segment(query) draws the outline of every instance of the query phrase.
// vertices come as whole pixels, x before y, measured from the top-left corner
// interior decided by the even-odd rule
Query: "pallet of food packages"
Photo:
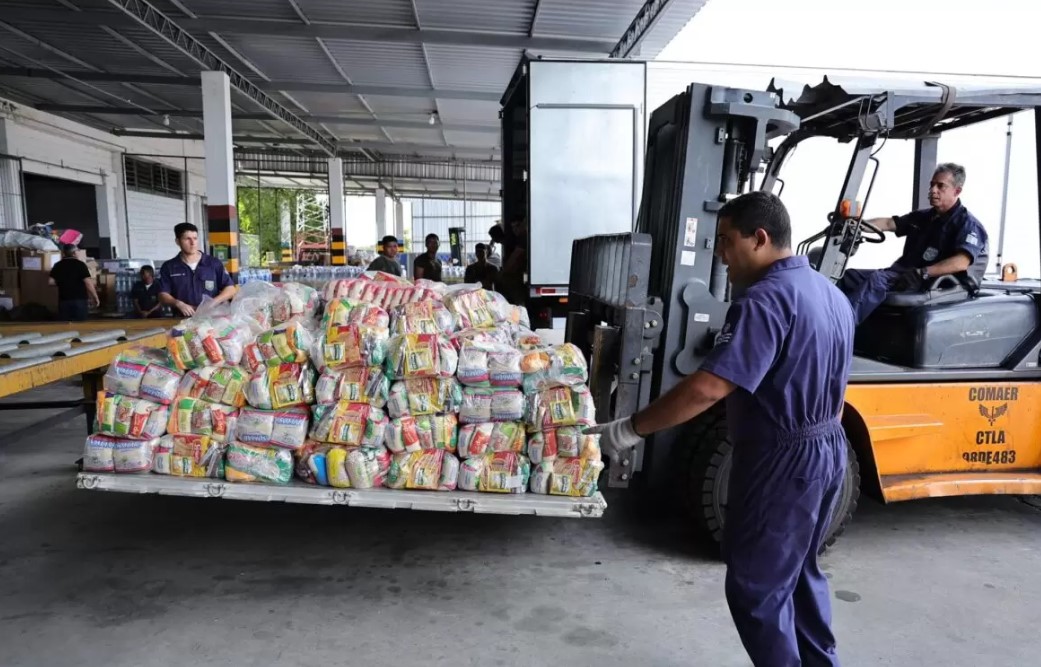
[[[597,437],[583,432],[596,421],[585,358],[574,344],[549,345],[530,329],[525,309],[510,305],[500,294],[472,285],[451,286],[372,272],[351,279],[330,281],[321,292],[303,284],[248,283],[226,304],[203,303],[192,316],[169,330],[166,350],[140,349],[122,352],[110,365],[99,396],[95,433],[86,439],[83,474],[150,475],[266,485],[439,494],[447,492],[520,497],[596,498],[603,509],[597,483],[604,467]]]

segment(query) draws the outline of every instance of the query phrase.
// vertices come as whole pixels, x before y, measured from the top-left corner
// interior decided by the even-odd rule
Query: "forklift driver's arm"
[[[700,370],[686,378],[659,399],[632,417],[632,426],[639,436],[644,437],[661,430],[687,422],[702,413],[734,391],[736,385],[710,372]]]
[[[960,250],[954,255],[924,268],[925,277],[933,278],[965,271],[972,265],[972,259],[968,254]]]
[[[875,227],[879,230],[885,232],[896,232],[896,220],[892,217],[880,217],[878,218],[866,219],[865,222]]]

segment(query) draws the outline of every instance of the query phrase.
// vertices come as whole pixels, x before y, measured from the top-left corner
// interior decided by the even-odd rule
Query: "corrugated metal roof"
[[[330,52],[354,83],[359,84],[426,87],[430,85],[421,47],[415,44],[399,43],[366,42],[350,40],[326,39],[325,43]]]
[[[298,16],[289,3],[283,0],[180,0],[181,3],[198,16],[203,17],[248,17],[254,19],[279,19],[293,21],[299,21]],[[183,16],[183,12],[169,15],[173,18]]]
[[[410,0],[295,0],[310,21],[344,21],[344,17],[348,16],[351,23],[358,24],[416,27]]]
[[[588,38],[619,38],[628,27],[644,3],[644,0],[542,0],[535,34],[541,36],[574,36]]]
[[[495,92],[499,93],[503,92],[519,62],[523,52],[518,49],[506,49],[483,47],[431,44],[426,46],[427,55],[429,59],[435,87]]]
[[[461,30],[475,30],[526,35],[534,13],[535,0],[415,0],[421,24],[423,28],[447,28]]]
[[[305,107],[310,113],[319,114],[351,113],[366,112],[356,96],[345,93],[329,93],[298,91],[294,91],[288,94]],[[285,102],[296,108],[289,100]]]
[[[446,123],[484,123],[498,128],[497,116],[499,109],[499,104],[495,102],[469,101],[449,99],[438,99],[437,104],[442,121]]]
[[[387,128],[387,133],[392,137],[395,142],[408,143],[414,143],[436,145],[444,145],[440,130],[436,128],[432,127],[428,130],[423,129],[401,128]]]
[[[261,40],[254,37],[226,33],[221,35],[223,39],[260,69],[269,79],[329,83],[344,83],[343,79],[315,40],[307,37],[285,36],[264,36]],[[251,74],[233,55],[228,61],[243,74]]]
[[[386,140],[378,127],[353,125],[349,123],[331,122],[322,123],[339,137],[349,137],[353,139],[371,141],[375,141]]]
[[[658,18],[655,24],[640,43],[638,50],[642,58],[653,58],[663,50],[682,30],[696,15],[708,0],[672,0],[666,9]]]
[[[445,130],[444,135],[447,142],[450,146],[473,147],[498,146],[499,142],[499,136],[495,134],[480,132],[475,132],[452,130]]]
[[[365,99],[377,115],[399,116],[403,114],[412,114],[418,120],[423,120],[434,108],[434,99],[413,97],[401,97],[366,95]]]

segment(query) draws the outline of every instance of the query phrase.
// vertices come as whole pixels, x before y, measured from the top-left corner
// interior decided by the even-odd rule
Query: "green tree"
[[[295,191],[286,189],[243,187],[237,190],[239,229],[243,234],[254,234],[259,237],[261,255],[272,251],[276,257],[280,257],[281,239],[281,219],[280,208],[283,202],[288,202],[290,206],[290,219],[293,219],[295,196]]]

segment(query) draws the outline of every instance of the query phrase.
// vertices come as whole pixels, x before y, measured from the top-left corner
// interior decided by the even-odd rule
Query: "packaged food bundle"
[[[309,405],[315,402],[314,385],[315,373],[310,364],[306,363],[287,363],[276,366],[268,366],[257,369],[250,378],[245,391],[246,399],[252,407],[269,410],[275,410],[296,405]]]
[[[97,394],[96,409],[97,433],[130,439],[147,440],[159,438],[166,432],[166,423],[170,413],[169,407],[148,400],[102,391]]]
[[[416,279],[413,284],[417,288],[426,290],[429,292],[433,293],[433,298],[440,301],[448,291],[448,285],[444,282],[428,280],[429,279]]]
[[[208,366],[189,371],[183,376],[177,390],[177,397],[198,398],[211,402],[237,407],[243,407],[246,403],[244,388],[249,379],[249,373],[241,366],[223,365]]]
[[[291,452],[285,449],[256,446],[233,441],[228,447],[225,456],[225,478],[232,482],[255,482],[277,484],[286,484],[290,482],[293,472],[293,458]]]
[[[120,352],[109,366],[103,379],[103,387],[105,391],[126,396],[146,399],[162,404],[169,404],[175,397],[183,371],[179,370],[169,356],[166,350],[142,347],[136,347]]]
[[[325,329],[315,342],[311,351],[315,365],[321,370],[328,368],[342,368],[364,366],[381,366],[386,360],[388,337],[388,329],[361,324],[349,324]]]
[[[295,318],[310,319],[314,317],[319,305],[319,296],[317,290],[301,283],[290,282],[280,284],[280,293],[273,303],[273,318],[276,323],[283,323]]]
[[[466,459],[460,465],[458,485],[462,490],[501,493],[525,493],[528,484],[530,473],[530,463],[527,457],[515,452],[491,452],[483,455]]]
[[[541,336],[528,330],[519,329],[515,337],[514,343],[516,348],[524,352],[540,349],[547,346]]]
[[[496,452],[509,451],[521,453],[526,453],[526,434],[524,425],[520,422],[487,422],[476,424],[466,424],[460,428],[458,439],[458,455],[464,459],[482,455],[489,452]]]
[[[376,305],[341,298],[329,302],[326,306],[322,321],[323,330],[350,325],[362,325],[379,329],[389,329],[391,320],[390,316],[386,310]]]
[[[476,424],[486,422],[506,422],[523,420],[525,415],[525,401],[524,396],[519,389],[466,387],[463,391],[463,398],[459,418],[461,424]]]
[[[457,376],[464,385],[483,387],[519,387],[524,376],[521,371],[521,352],[512,347],[499,344],[470,341],[465,341],[460,349]]]
[[[501,294],[481,288],[475,289],[469,287],[462,289],[449,289],[444,298],[445,305],[455,316],[460,328],[492,328],[498,324],[507,322],[510,317],[510,305]]]
[[[582,427],[572,426],[565,426],[555,429],[531,434],[528,439],[528,454],[532,464],[537,464],[543,461],[551,461],[560,458],[574,458],[578,457],[600,460],[599,435],[582,434]]]
[[[83,459],[83,471],[95,472],[137,473],[150,471],[152,465],[153,454],[159,442],[157,438],[145,440],[137,440],[122,438],[96,433],[87,437],[84,448]]]
[[[236,365],[242,361],[245,348],[256,334],[257,326],[255,321],[248,318],[238,317],[219,317],[209,318],[196,316],[172,327],[167,336],[167,350],[178,369],[189,370],[205,366],[225,363]]]
[[[397,489],[424,490],[452,490],[456,488],[460,465],[454,454],[442,449],[430,449],[412,452],[404,452],[393,455],[385,484],[388,488]]]
[[[385,446],[395,453],[417,451],[424,449],[442,449],[452,452],[456,452],[458,432],[458,418],[454,414],[406,416],[390,420]]]
[[[469,341],[477,343],[494,344],[509,346],[513,346],[513,340],[512,336],[508,330],[495,328],[490,329],[468,328],[451,334],[450,339],[453,345],[457,350],[461,350],[464,344]]]
[[[375,447],[383,444],[388,420],[383,410],[364,403],[341,403],[333,405],[317,405],[314,410],[314,422],[310,435],[311,439],[332,444],[339,444],[351,447]]]
[[[226,444],[217,441],[206,435],[176,434],[167,434],[161,438],[155,452],[152,469],[155,473],[186,477],[209,478],[224,478],[224,455]]]
[[[326,286],[324,296],[327,303],[340,298],[347,298],[353,301],[373,304],[388,310],[406,303],[441,299],[441,294],[437,291],[420,286],[412,285],[405,281],[400,282],[388,280],[383,277],[390,274],[381,274],[377,281],[368,277],[331,281]]]
[[[458,353],[447,337],[436,334],[408,334],[392,336],[388,343],[386,366],[388,374],[395,380],[423,377],[452,377],[456,373],[458,361]]]
[[[548,431],[564,426],[590,426],[595,424],[595,406],[588,388],[584,384],[571,387],[555,387],[526,395],[525,417],[529,431]]]
[[[255,281],[239,287],[231,303],[231,312],[236,315],[251,319],[256,322],[260,330],[268,329],[285,320],[277,320],[274,315],[274,305],[281,295],[281,290],[273,284],[261,281]]]
[[[382,409],[387,403],[391,383],[380,366],[364,366],[340,369],[326,368],[321,374],[315,386],[315,395],[317,403],[329,405],[342,401],[358,403],[366,403]]]
[[[219,442],[226,442],[234,438],[239,409],[226,405],[214,403],[197,398],[179,398],[172,404],[166,429],[172,435],[206,435]]]
[[[413,378],[396,382],[391,387],[387,407],[389,415],[394,419],[410,415],[420,415],[459,411],[462,401],[462,388],[454,378]]]
[[[326,468],[327,452],[335,446],[311,440],[307,440],[301,447],[292,451],[294,462],[294,472],[299,479],[307,483],[324,486],[329,486]]]
[[[350,488],[365,489],[383,486],[391,465],[391,454],[385,447],[376,447],[347,448],[339,446],[332,446],[325,453],[326,472],[325,476],[330,486],[341,488]]]
[[[302,446],[306,440],[311,411],[304,405],[277,410],[267,410],[250,407],[242,408],[239,413],[236,428],[235,438],[238,442],[251,445],[290,449],[296,449]]]
[[[588,379],[588,367],[584,356],[578,347],[569,342],[561,345],[530,351],[523,355],[520,366],[524,374],[523,385],[524,391],[529,393],[546,389],[556,386],[573,386],[586,383]]]
[[[536,466],[531,474],[530,485],[531,491],[538,494],[543,494],[578,497],[590,497],[598,491],[598,478],[605,467],[601,459],[573,458],[560,458],[553,461],[544,461]]]
[[[292,320],[261,333],[257,336],[255,341],[246,346],[243,357],[243,364],[252,372],[263,366],[277,366],[283,363],[302,363],[308,361],[309,351],[314,341],[314,337],[301,320]]]
[[[455,330],[455,318],[442,302],[429,300],[402,305],[394,310],[391,330],[395,334],[434,334],[441,333],[448,334]]]

